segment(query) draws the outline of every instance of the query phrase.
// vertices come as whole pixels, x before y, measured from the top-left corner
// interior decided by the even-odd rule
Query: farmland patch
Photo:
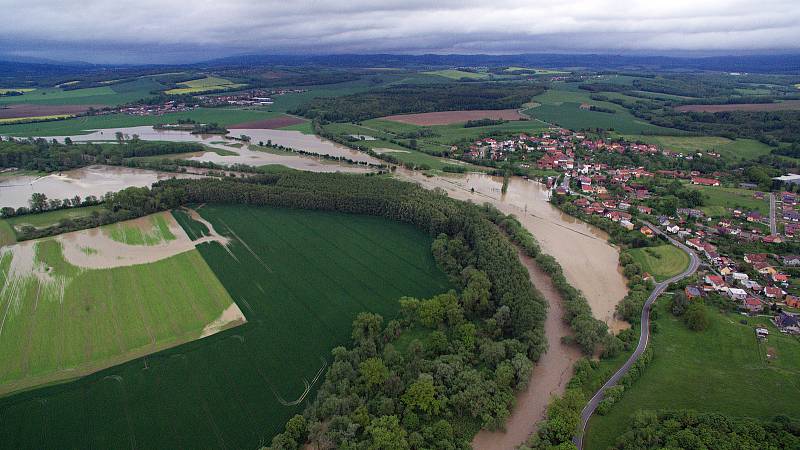
[[[140,448],[188,448],[209,447],[254,448],[270,441],[291,415],[300,412],[312,398],[331,360],[330,349],[349,340],[353,317],[360,311],[378,312],[388,320],[398,313],[400,296],[427,297],[451,288],[445,276],[437,268],[430,251],[431,238],[411,226],[374,217],[322,212],[234,206],[208,205],[198,209],[202,217],[190,211],[175,212],[189,234],[200,242],[216,229],[231,241],[227,247],[215,242],[199,244],[198,249],[248,321],[240,326],[70,382],[0,399],[0,441],[12,448],[89,447],[117,448],[134,446]],[[223,315],[224,307],[200,327],[200,331]]]
[[[684,105],[675,107],[675,110],[682,112],[708,112],[745,111],[757,112],[758,111],[772,111],[795,110],[800,110],[800,100],[785,100],[785,101],[770,103],[754,103],[732,104],[718,104],[708,105],[704,104]]]
[[[515,109],[507,109],[503,110],[478,110],[456,111],[446,111],[423,113],[386,116],[379,119],[421,126],[436,125],[445,125],[464,122],[470,120],[487,119],[518,120],[527,118]]]

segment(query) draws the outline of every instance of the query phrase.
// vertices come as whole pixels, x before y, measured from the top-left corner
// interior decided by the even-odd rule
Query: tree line
[[[174,142],[142,141],[134,136],[132,140],[125,140],[123,135],[122,140],[117,136],[118,144],[74,144],[69,138],[65,139],[65,143],[59,143],[54,140],[49,141],[42,138],[21,140],[12,138],[5,140],[0,139],[0,168],[14,168],[47,172],[67,170],[94,164],[108,164],[117,165],[127,158],[204,151],[204,146],[196,143]]]

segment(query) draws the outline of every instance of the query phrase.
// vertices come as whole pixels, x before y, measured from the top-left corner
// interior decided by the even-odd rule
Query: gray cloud
[[[193,2],[170,0],[0,0],[4,19],[0,32],[0,51],[39,56],[68,55],[101,61],[149,60],[157,49],[161,62],[222,55],[228,52],[284,53],[289,52],[377,52],[498,53],[556,51],[666,52],[799,50],[800,46],[800,4],[795,0],[580,0],[566,2],[562,0],[481,0],[404,1],[392,0],[315,1],[200,0]]]

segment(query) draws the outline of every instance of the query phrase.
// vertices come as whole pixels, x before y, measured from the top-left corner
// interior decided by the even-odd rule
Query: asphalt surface
[[[663,235],[674,245],[686,252],[690,258],[690,264],[684,272],[669,279],[656,284],[654,289],[644,304],[641,317],[640,339],[635,351],[628,359],[595,394],[581,412],[581,432],[572,440],[579,450],[583,450],[583,438],[589,421],[599,404],[603,400],[605,390],[616,385],[619,381],[630,369],[646,349],[649,342],[650,332],[650,313],[652,305],[661,293],[672,283],[682,280],[696,272],[700,264],[700,260],[695,252],[666,234],[655,226],[647,222],[642,222],[657,233]]]

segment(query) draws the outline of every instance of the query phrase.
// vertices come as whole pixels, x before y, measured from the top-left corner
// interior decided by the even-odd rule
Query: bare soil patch
[[[517,120],[527,118],[515,109],[506,109],[504,110],[478,110],[456,111],[445,111],[425,113],[395,115],[382,117],[381,119],[421,126],[438,125],[447,125],[457,123],[465,122],[469,120],[490,119],[499,120]]]
[[[0,119],[35,117],[70,114],[80,114],[85,112],[92,107],[100,109],[104,105],[47,105],[25,104],[10,104],[0,108]]]
[[[709,105],[705,104],[689,105],[684,105],[674,108],[680,112],[716,112],[739,111],[753,111],[751,112],[763,111],[800,110],[800,100],[787,100],[782,102],[772,103],[738,104],[731,104]]]
[[[273,118],[247,122],[232,125],[227,127],[229,129],[278,129],[294,125],[305,123],[307,120],[289,116],[282,116]]]

